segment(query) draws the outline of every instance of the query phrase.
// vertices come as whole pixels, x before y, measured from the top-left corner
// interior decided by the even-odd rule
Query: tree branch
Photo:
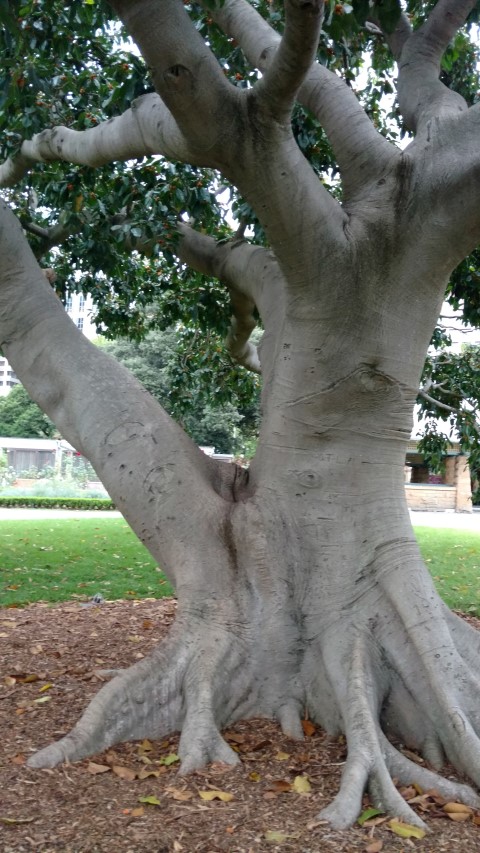
[[[24,217],[20,217],[20,221],[24,230],[39,238],[40,243],[37,249],[33,249],[36,258],[38,259],[55,247],[59,245],[72,236],[76,235],[82,231],[83,225],[79,219],[76,221],[69,221],[67,225],[60,221],[48,228],[44,228],[33,222],[29,221]]]
[[[464,418],[473,413],[470,411],[465,411],[464,409],[457,407],[453,407],[434,398],[423,389],[419,389],[418,396],[440,409],[456,415],[460,418]],[[480,423],[479,425],[475,418],[471,423],[475,430],[480,436]],[[461,391],[460,390],[460,395],[465,402],[471,405],[468,396]],[[443,393],[454,393],[446,391]],[[432,386],[436,388],[441,386]]]
[[[463,24],[476,4],[476,0],[438,0],[424,24],[405,41],[399,58],[398,97],[399,106],[406,123],[410,130],[419,133],[425,128],[431,119],[467,110],[467,105],[462,96],[446,87],[439,79],[442,56],[449,42]]]
[[[402,50],[406,42],[413,32],[410,22],[406,14],[402,12],[395,28],[390,34],[382,30],[379,19],[374,14],[375,9],[372,9],[368,19],[378,28],[378,32],[382,34],[390,49],[396,61],[400,59]]]
[[[370,181],[399,155],[397,150],[376,130],[360,104],[351,88],[339,77],[317,62],[312,66],[298,94],[298,100],[315,115],[324,129],[332,145],[342,176],[345,196],[353,194],[357,188]],[[245,0],[226,0],[222,3],[217,2],[213,10],[201,0],[208,12],[225,33],[237,41],[251,65],[266,74],[280,44],[280,37],[254,8]]]
[[[196,231],[184,223],[179,223],[179,230],[181,237],[178,250],[180,259],[197,271],[221,281],[229,290],[233,309],[231,328],[226,340],[226,346],[233,358],[254,372],[260,372],[260,362],[256,347],[247,340],[256,325],[254,309],[258,309],[268,337],[271,331],[276,328],[279,313],[283,310],[284,281],[277,263],[271,253],[261,247],[252,245],[244,241],[235,239],[226,243],[218,243],[212,238]],[[262,372],[264,373],[265,354],[266,350],[262,343]]]
[[[180,160],[200,165],[202,159],[191,151],[171,114],[157,94],[151,93],[138,98],[123,115],[83,131],[77,131],[61,126],[46,130],[23,142],[19,155],[4,162],[0,167],[0,186],[7,187],[15,185],[31,167],[33,163],[63,160],[68,162],[95,167],[117,160],[123,161],[159,153],[170,159]]]
[[[33,256],[19,223],[4,202],[0,200],[0,346],[30,395],[58,426],[63,436],[90,460],[115,501],[141,540],[173,575],[178,571],[178,556],[170,552],[171,540],[183,542],[182,562],[190,560],[194,566],[198,549],[208,545],[203,530],[223,517],[224,503],[219,496],[220,467],[201,452],[184,432],[126,369],[87,340],[68,316]],[[189,518],[188,530],[184,522],[186,512]]]
[[[305,3],[300,0],[285,0],[285,30],[278,47],[262,78],[255,87],[259,100],[267,104],[270,111],[280,119],[288,119],[298,92],[315,59],[324,11],[324,0],[309,0]]]
[[[183,134],[194,149],[201,151],[211,151],[224,135],[227,109],[229,103],[236,107],[238,92],[226,79],[218,62],[190,19],[181,0],[110,0],[110,4],[122,20],[138,46],[149,68],[156,89],[175,118]]]
[[[425,391],[423,389],[419,389],[418,395],[427,401],[439,408],[448,412],[458,414],[462,414],[461,410],[444,403],[437,400],[431,396]]]

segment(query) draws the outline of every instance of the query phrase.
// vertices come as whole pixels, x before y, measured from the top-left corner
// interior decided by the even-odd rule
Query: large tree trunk
[[[441,766],[444,756],[479,782],[478,658],[480,638],[445,609],[421,560],[406,508],[403,471],[416,387],[435,305],[426,318],[403,297],[380,309],[362,313],[356,300],[334,300],[326,318],[313,293],[283,304],[276,340],[270,344],[270,374],[264,394],[264,418],[258,452],[249,473],[208,461],[126,371],[87,342],[70,321],[24,244],[20,229],[6,208],[2,208],[3,277],[0,292],[1,346],[33,397],[55,418],[64,435],[89,457],[127,519],[176,584],[179,616],[169,638],[149,657],[114,678],[94,699],[73,731],[28,760],[32,767],[49,767],[99,752],[115,742],[181,731],[182,773],[212,760],[239,761],[219,732],[237,719],[263,714],[277,719],[287,734],[301,738],[304,713],[333,733],[346,732],[349,750],[340,793],[324,814],[337,826],[345,826],[357,817],[365,785],[378,806],[417,821],[394,787],[390,777],[434,788],[473,805],[480,801],[470,789],[441,779],[405,758],[386,739],[388,733],[421,750],[434,766]],[[355,281],[356,290],[376,286],[387,270]],[[405,344],[411,344],[410,359],[404,359]],[[329,270],[334,294],[336,270]]]

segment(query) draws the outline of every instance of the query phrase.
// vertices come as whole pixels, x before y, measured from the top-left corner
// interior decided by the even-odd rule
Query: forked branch
[[[431,118],[460,112],[467,109],[467,105],[462,96],[445,86],[439,79],[442,57],[450,41],[463,24],[476,4],[476,0],[439,0],[423,25],[406,39],[399,56],[398,98],[400,109],[407,125],[413,131],[419,133],[425,128]]]
[[[323,0],[285,0],[285,30],[278,47],[265,71],[264,75],[255,87],[258,96],[268,107],[271,112],[279,118],[287,119],[290,115],[297,93],[307,74],[315,58],[323,18],[324,4]]]
[[[343,180],[345,194],[353,193],[358,186],[371,180],[373,175],[381,171],[399,152],[376,130],[350,87],[339,77],[320,64],[316,63],[311,66],[308,74],[298,93],[298,100],[316,116],[331,142]],[[212,11],[209,5],[208,11],[225,33],[237,41],[251,65],[266,74],[272,63],[276,62],[276,55],[282,39],[246,0],[226,0],[222,3],[218,2]]]

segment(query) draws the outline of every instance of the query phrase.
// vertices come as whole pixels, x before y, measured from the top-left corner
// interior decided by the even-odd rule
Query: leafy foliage
[[[460,353],[456,353],[446,348],[441,348],[427,358],[424,375],[430,396],[436,403],[419,396],[420,415],[426,420],[426,427],[420,445],[421,451],[425,453],[427,464],[434,470],[441,470],[442,462],[441,458],[450,444],[447,437],[438,431],[436,423],[439,420],[447,421],[452,433],[458,436],[462,451],[468,454],[472,473],[480,470],[480,346],[465,345]]]
[[[244,454],[256,432],[258,421],[258,377],[234,365],[224,351],[220,339],[211,332],[197,341],[200,332],[190,329],[170,329],[164,332],[152,331],[141,341],[122,340],[101,342],[102,348],[123,363],[144,384],[147,389],[182,426],[197,444],[214,446],[217,452]]]
[[[15,385],[7,397],[0,397],[0,435],[4,437],[41,438],[52,438],[56,433],[56,427],[31,399],[22,385]]]

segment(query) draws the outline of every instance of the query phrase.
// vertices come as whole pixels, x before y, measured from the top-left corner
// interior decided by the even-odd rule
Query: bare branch
[[[439,0],[423,25],[405,41],[399,59],[398,98],[400,109],[407,125],[414,132],[421,132],[432,118],[455,113],[467,110],[467,105],[462,96],[446,87],[439,79],[442,56],[450,41],[457,31],[465,22],[469,14],[475,5],[476,0]]]
[[[434,398],[423,388],[421,388],[418,393],[419,396],[436,407],[447,412],[454,414],[461,418],[465,418],[469,414],[473,413],[459,407],[454,407],[447,404]],[[471,424],[480,436],[480,424],[478,424],[476,420],[472,420]],[[460,391],[460,395],[465,402],[470,404],[470,399],[464,392]],[[442,385],[433,385],[432,388],[440,388]],[[453,394],[454,392],[443,391],[447,394]]]
[[[46,130],[23,142],[19,156],[4,162],[0,167],[0,186],[7,187],[16,184],[35,162],[44,162],[61,160],[82,165],[97,167],[115,160],[123,161],[153,154],[162,154],[169,158],[201,165],[202,159],[191,151],[170,113],[157,94],[151,93],[138,98],[123,115],[84,131],[77,131],[61,126]]]
[[[285,0],[285,30],[279,45],[261,80],[255,86],[259,98],[267,104],[270,111],[278,117],[289,117],[298,91],[314,61],[323,18],[324,6],[323,0],[310,0],[306,2],[299,0]]]

